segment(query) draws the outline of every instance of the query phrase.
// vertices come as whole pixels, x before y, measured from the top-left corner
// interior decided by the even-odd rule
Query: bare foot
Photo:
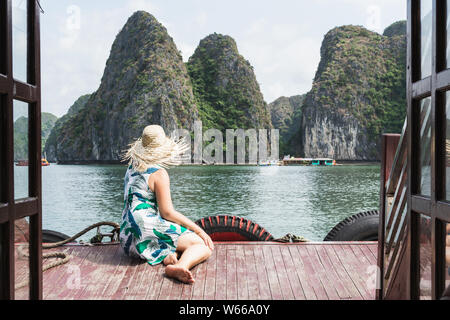
[[[189,284],[193,284],[195,281],[193,277],[191,272],[187,269],[186,268],[174,265],[168,265],[165,270],[165,272],[168,277],[177,279],[182,282],[185,283]]]
[[[179,262],[178,261],[177,254],[175,253],[171,253],[173,254],[169,254],[163,261],[164,266],[173,265]]]

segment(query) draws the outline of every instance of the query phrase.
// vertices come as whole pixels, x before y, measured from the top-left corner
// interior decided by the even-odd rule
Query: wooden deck
[[[163,265],[153,267],[144,262],[126,257],[118,245],[91,247],[72,245],[49,251],[65,251],[72,256],[69,263],[44,272],[44,299],[78,299],[82,300],[99,299],[105,300],[118,299],[201,300],[336,300],[347,299],[370,300],[375,298],[375,289],[371,284],[370,278],[375,276],[377,247],[374,242],[342,243],[311,243],[295,244],[261,243],[251,242],[247,243],[217,243],[212,258],[192,270],[196,281],[194,285],[186,285],[165,277]],[[26,261],[19,257],[16,266],[16,284],[27,277]],[[16,290],[16,299],[27,299],[27,287]]]

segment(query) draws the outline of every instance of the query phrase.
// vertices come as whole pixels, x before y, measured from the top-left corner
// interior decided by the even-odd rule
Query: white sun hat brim
[[[166,168],[182,164],[182,159],[181,155],[190,149],[190,145],[183,140],[175,140],[164,135],[163,137],[157,137],[158,143],[153,145],[144,146],[143,139],[142,137],[130,145],[129,149],[124,154],[122,158],[130,164],[135,170],[143,172],[152,166],[159,166]]]

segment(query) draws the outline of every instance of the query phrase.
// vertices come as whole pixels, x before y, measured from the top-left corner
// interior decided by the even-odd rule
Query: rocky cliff
[[[149,13],[138,11],[131,16],[114,41],[99,89],[90,96],[84,107],[66,121],[60,129],[56,138],[56,158],[61,162],[84,161],[117,161],[122,153],[133,140],[140,136],[144,127],[150,124],[161,124],[167,133],[177,128],[190,128],[199,115],[194,99],[191,83],[180,53],[166,29]]]
[[[19,117],[14,123],[14,161],[24,160],[28,159],[28,117]],[[43,112],[41,115],[41,131],[42,149],[43,151],[47,140],[57,120],[56,116],[50,113]]]
[[[244,129],[255,128],[267,129],[272,128],[270,112],[261,92],[252,67],[249,62],[240,55],[235,40],[228,36],[214,33],[201,40],[199,45],[187,64],[188,69],[194,88],[194,92],[198,102],[199,114],[205,128],[230,129],[240,128]]]
[[[300,146],[300,141],[296,138],[296,134],[300,131],[302,116],[302,108],[306,95],[299,95],[291,97],[281,97],[269,104],[269,108],[271,116],[271,120],[274,128],[280,130],[280,154],[283,155],[294,154],[298,153]]]
[[[85,107],[91,95],[87,94],[82,96],[76,100],[74,104],[68,110],[67,114],[57,120],[45,144],[44,152],[46,155],[48,161],[53,162],[57,162],[57,154],[59,137],[62,135],[64,125]]]
[[[296,135],[302,142],[303,155],[307,157],[328,157],[340,160],[379,160],[380,134],[384,132],[400,133],[406,114],[406,31],[404,23],[397,23],[386,30],[385,35],[381,35],[357,26],[344,26],[333,29],[325,36],[321,50],[321,60],[313,84],[312,90],[307,94],[303,109],[301,130]]]

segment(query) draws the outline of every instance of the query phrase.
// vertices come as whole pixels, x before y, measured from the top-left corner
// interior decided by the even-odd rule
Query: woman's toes
[[[169,265],[168,267],[167,265],[165,272],[168,277],[177,279],[178,280],[184,283],[191,284],[195,282],[195,281],[191,272],[187,269],[186,268],[174,265]]]

